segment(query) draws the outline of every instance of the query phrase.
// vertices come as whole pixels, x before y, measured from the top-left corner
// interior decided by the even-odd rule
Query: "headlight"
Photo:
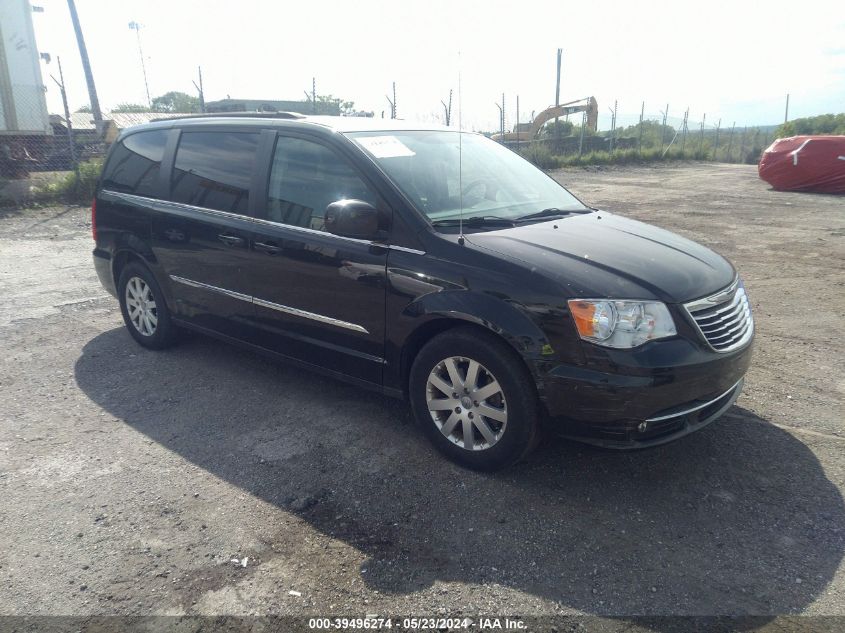
[[[665,304],[658,302],[576,299],[567,301],[579,334],[582,339],[604,346],[616,348],[633,348],[651,340],[672,336],[677,334],[674,322]]]

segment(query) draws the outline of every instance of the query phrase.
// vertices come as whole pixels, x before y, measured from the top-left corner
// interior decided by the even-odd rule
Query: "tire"
[[[159,285],[150,270],[139,262],[134,261],[127,264],[121,272],[118,282],[118,295],[121,311],[125,325],[131,336],[142,346],[151,349],[165,349],[176,343],[178,331],[173,322]]]
[[[539,432],[537,395],[533,380],[517,353],[496,336],[470,327],[462,327],[447,331],[431,339],[419,352],[411,368],[409,379],[409,397],[416,420],[433,444],[443,453],[458,464],[477,470],[492,471],[510,466],[524,457],[536,446]],[[471,450],[467,448],[464,433],[470,429]],[[448,393],[454,385],[453,371],[458,379],[459,388]],[[475,380],[469,375],[472,370]]]

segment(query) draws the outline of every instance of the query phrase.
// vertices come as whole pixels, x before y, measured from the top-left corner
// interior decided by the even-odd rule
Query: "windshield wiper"
[[[448,227],[461,225],[471,227],[494,226],[514,226],[514,220],[497,216],[471,216],[462,220],[458,218],[452,218],[432,221],[432,226],[441,226]]]
[[[512,221],[516,222],[529,221],[534,219],[547,218],[557,218],[566,216],[572,214],[580,214],[588,211],[562,209],[554,207],[550,207],[537,212],[517,217]]]

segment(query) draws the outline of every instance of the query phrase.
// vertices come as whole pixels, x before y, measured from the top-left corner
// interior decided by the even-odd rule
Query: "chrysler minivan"
[[[93,203],[94,262],[100,281],[118,300],[128,332],[142,346],[158,350],[173,345],[182,329],[198,331],[408,401],[422,430],[443,453],[467,467],[489,470],[508,466],[526,455],[539,441],[541,430],[606,447],[627,449],[653,446],[684,436],[716,419],[737,400],[751,357],[754,323],[744,285],[732,265],[711,250],[673,233],[588,206],[517,154],[479,134],[395,121],[283,114],[202,116],[163,120],[125,130],[110,149]]]

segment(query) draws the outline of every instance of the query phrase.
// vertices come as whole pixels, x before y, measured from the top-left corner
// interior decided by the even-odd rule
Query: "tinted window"
[[[240,214],[247,214],[250,188],[259,138],[259,134],[232,132],[182,132],[175,160],[171,190],[171,201]]]
[[[267,215],[269,220],[302,227],[324,230],[323,218],[327,206],[332,202],[346,198],[360,199],[376,205],[376,197],[348,163],[333,151],[322,145],[298,138],[280,137],[277,142],[271,170]]]
[[[132,134],[117,144],[110,157],[104,173],[102,185],[106,189],[145,196],[156,197],[158,193],[156,183],[165,149],[168,130],[157,130]]]
[[[576,211],[588,211],[584,205],[552,178],[508,148],[478,134],[445,131],[406,131],[350,133],[350,137],[371,155],[420,210],[433,220],[475,216],[493,216],[510,219],[552,208]]]

